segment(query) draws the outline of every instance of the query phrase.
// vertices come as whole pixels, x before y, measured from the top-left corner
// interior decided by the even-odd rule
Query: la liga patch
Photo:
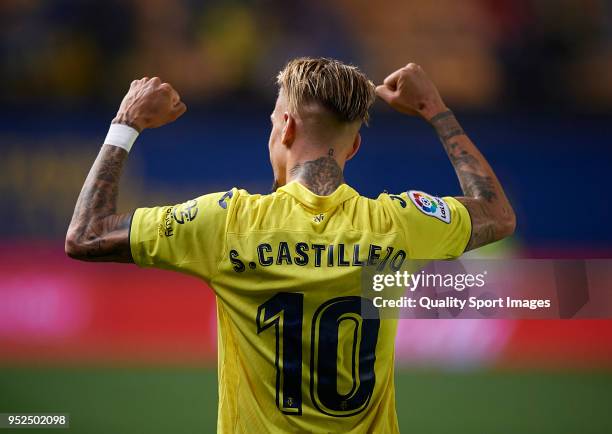
[[[424,192],[411,190],[407,194],[413,204],[423,213],[427,215],[438,219],[448,224],[451,222],[451,217],[449,207],[445,201],[435,196],[432,196]]]

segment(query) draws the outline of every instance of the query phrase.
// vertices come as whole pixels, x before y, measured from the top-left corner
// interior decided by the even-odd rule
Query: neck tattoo
[[[295,165],[290,171],[291,175],[302,182],[308,189],[318,195],[329,195],[335,191],[344,181],[342,170],[335,159],[333,157],[334,153],[334,149],[330,148],[327,156],[321,157],[315,160],[307,161]]]

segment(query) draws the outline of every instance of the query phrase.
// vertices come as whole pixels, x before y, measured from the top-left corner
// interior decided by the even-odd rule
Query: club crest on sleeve
[[[447,224],[451,222],[450,210],[446,202],[439,198],[420,191],[411,190],[407,194],[413,204],[422,212],[427,215],[438,219]]]
[[[197,200],[193,199],[181,204],[173,207],[172,212],[174,219],[177,223],[181,225],[194,220],[198,213],[198,204]]]
[[[224,209],[227,209],[229,203],[233,196],[233,190],[229,190],[224,194],[221,197],[218,201],[219,206]]]

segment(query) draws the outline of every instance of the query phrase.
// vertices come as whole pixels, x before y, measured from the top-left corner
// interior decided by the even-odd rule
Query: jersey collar
[[[286,193],[292,196],[297,200],[310,208],[323,211],[334,207],[345,201],[359,195],[358,192],[346,184],[341,184],[331,195],[325,196],[321,196],[314,193],[297,181],[293,181],[278,189],[277,192]]]

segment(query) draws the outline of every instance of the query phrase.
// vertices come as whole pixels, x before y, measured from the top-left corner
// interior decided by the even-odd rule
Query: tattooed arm
[[[67,255],[75,259],[93,261],[133,262],[129,242],[129,229],[132,213],[116,214],[119,180],[123,166],[128,154],[126,150],[116,146],[104,144],[86,179],[76,204],[72,219],[66,236],[65,247]],[[128,92],[122,102],[113,123],[125,124],[141,131],[146,128],[155,128],[173,121],[185,112],[186,108],[176,91],[168,84],[156,77],[133,81]]]
[[[76,204],[73,216],[67,234],[65,246],[66,253],[72,258],[81,260],[98,261],[133,262],[129,242],[129,229],[132,213],[122,214],[116,214],[116,208],[118,193],[118,185],[123,165],[127,157],[127,151],[116,146],[104,145],[100,151],[98,156],[87,177]]]
[[[458,177],[464,196],[456,198],[468,209],[472,222],[472,235],[465,250],[470,250],[504,238],[512,234],[515,228],[516,220],[512,207],[505,194],[503,189],[494,172],[484,157],[464,132],[453,114],[449,109],[431,117],[430,122],[435,129],[446,151]]]
[[[435,86],[419,65],[412,63],[388,76],[376,90],[379,96],[397,110],[404,113],[423,117],[435,128],[457,174],[464,196],[457,198],[468,210],[472,223],[472,235],[465,250],[474,249],[509,236],[514,232],[516,221],[514,212],[494,172],[486,160],[464,132],[453,114],[444,104]]]

